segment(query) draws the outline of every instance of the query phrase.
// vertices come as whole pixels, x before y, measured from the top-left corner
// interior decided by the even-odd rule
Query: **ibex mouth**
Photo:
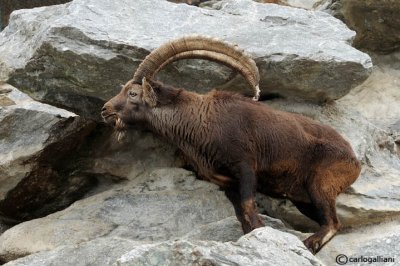
[[[116,113],[112,113],[110,114],[102,114],[102,115],[104,122],[112,126],[115,130],[114,134],[118,142],[121,142],[125,136],[126,134],[126,125]]]
[[[116,121],[117,115],[116,113],[106,114],[102,112],[101,116],[102,116],[104,122],[110,125],[114,126]]]

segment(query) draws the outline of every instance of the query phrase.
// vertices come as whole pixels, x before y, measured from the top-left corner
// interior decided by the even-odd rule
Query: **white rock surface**
[[[30,93],[37,99],[68,108],[79,114],[98,119],[101,105],[119,90],[119,84],[124,84],[130,77],[140,62],[149,52],[165,42],[181,36],[195,33],[214,36],[238,44],[255,58],[261,74],[261,90],[263,94],[277,94],[291,98],[300,98],[320,102],[342,97],[352,88],[364,81],[370,73],[372,64],[369,56],[350,46],[355,33],[350,30],[340,21],[325,13],[281,6],[257,3],[250,0],[223,1],[220,10],[208,10],[192,6],[176,4],[161,0],[139,0],[135,1],[119,0],[111,2],[104,0],[76,0],[69,4],[14,12],[9,25],[0,35],[0,78]],[[252,92],[237,78],[227,83],[231,76],[231,71],[214,63],[202,61],[181,61],[161,72],[160,78],[168,83],[204,92],[217,85],[227,86],[231,89]]]

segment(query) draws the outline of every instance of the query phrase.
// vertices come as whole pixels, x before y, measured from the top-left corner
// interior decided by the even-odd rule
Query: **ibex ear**
[[[152,86],[147,81],[145,77],[142,80],[143,98],[143,99],[149,106],[154,107],[157,105],[157,97],[155,92]]]

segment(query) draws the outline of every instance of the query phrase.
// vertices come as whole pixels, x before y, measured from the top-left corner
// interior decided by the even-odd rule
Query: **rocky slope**
[[[395,257],[399,252],[400,218],[400,90],[400,54],[372,55],[373,67],[370,56],[353,48],[350,44],[355,34],[340,21],[326,13],[242,0],[220,2],[212,10],[162,1],[132,1],[118,0],[118,5],[107,1],[86,1],[76,0],[65,5],[13,12],[9,26],[0,35],[0,79],[14,85],[0,84],[0,221],[0,237],[0,261],[11,265],[158,265],[165,262],[171,265],[195,264],[222,265],[333,265],[337,255]],[[255,58],[262,76],[261,85],[264,97],[281,96],[264,103],[279,109],[300,113],[332,126],[350,141],[363,165],[362,174],[349,190],[338,198],[337,207],[344,229],[314,257],[301,243],[317,226],[299,213],[289,202],[276,200],[259,195],[259,210],[275,217],[262,216],[268,226],[243,237],[231,205],[222,192],[214,185],[197,179],[192,172],[182,169],[183,163],[175,148],[142,129],[132,129],[125,143],[117,143],[111,130],[99,123],[99,106],[119,89],[119,85],[129,79],[140,61],[153,49],[169,39],[192,33],[207,34],[238,43]],[[200,59],[173,63],[158,76],[166,82],[203,92],[214,86],[229,86],[238,82],[234,90],[249,91],[238,77],[227,68]],[[228,32],[221,31],[221,27],[233,29]],[[166,20],[154,21],[154,17],[162,17]]]

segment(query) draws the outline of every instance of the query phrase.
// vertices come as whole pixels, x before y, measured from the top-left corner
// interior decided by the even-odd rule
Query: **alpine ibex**
[[[105,104],[102,110],[102,116],[107,123],[115,127],[119,137],[128,126],[140,123],[176,145],[183,153],[200,177],[215,183],[222,187],[233,205],[238,219],[241,223],[244,234],[264,225],[257,212],[255,200],[256,191],[272,196],[287,198],[305,215],[319,223],[320,230],[305,240],[304,244],[315,254],[338,231],[340,223],[336,214],[335,202],[337,195],[352,184],[360,174],[360,164],[350,146],[335,130],[303,116],[272,109],[264,104],[231,92],[214,90],[204,95],[168,86],[153,80],[154,75],[170,62],[185,58],[201,58],[220,62],[233,68],[241,73],[254,90],[256,100],[258,96],[259,73],[255,63],[248,55],[234,46],[212,38],[191,36],[181,38],[163,45],[148,55],[140,65],[134,75],[133,79],[127,82],[119,93]]]

